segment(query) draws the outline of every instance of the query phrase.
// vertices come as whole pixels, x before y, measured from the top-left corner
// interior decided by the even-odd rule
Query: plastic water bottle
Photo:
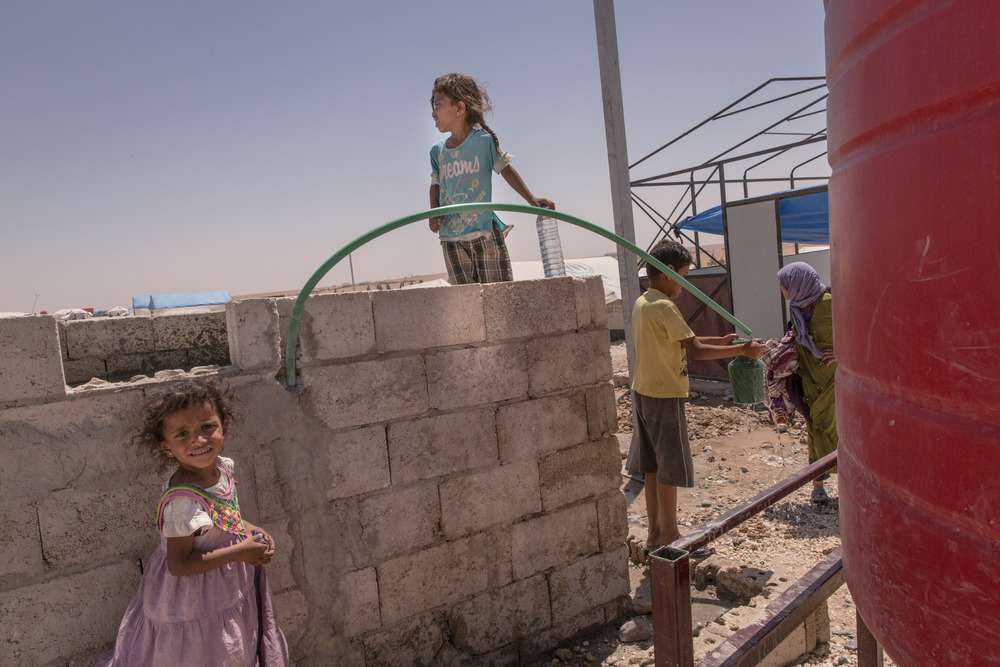
[[[556,220],[547,216],[539,215],[536,221],[540,249],[545,278],[566,276],[566,270]]]

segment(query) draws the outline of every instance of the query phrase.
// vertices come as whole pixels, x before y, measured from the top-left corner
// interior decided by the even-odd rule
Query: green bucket
[[[728,372],[735,403],[746,405],[765,403],[767,395],[765,380],[765,364],[760,360],[741,356],[733,359],[728,366]]]

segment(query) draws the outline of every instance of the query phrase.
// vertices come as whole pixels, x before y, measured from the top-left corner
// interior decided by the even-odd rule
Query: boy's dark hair
[[[132,439],[132,444],[159,459],[161,471],[171,465],[171,460],[164,455],[159,444],[164,438],[163,428],[165,419],[176,412],[207,403],[212,404],[223,424],[231,425],[234,417],[233,403],[236,399],[232,389],[213,380],[201,378],[189,378],[168,387],[146,400],[142,407],[141,421],[135,434]]]
[[[663,239],[653,246],[649,253],[655,259],[679,272],[682,269],[688,266],[692,263],[692,258],[690,252],[682,245],[676,241],[667,239]],[[643,262],[650,279],[663,273],[648,262]]]

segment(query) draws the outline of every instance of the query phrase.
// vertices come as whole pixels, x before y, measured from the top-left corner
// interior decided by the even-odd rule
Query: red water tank
[[[1000,665],[1000,404],[1000,106],[1000,2],[996,0],[826,0],[826,20],[831,228],[836,340],[840,503],[845,574],[859,612],[889,655],[900,665]]]

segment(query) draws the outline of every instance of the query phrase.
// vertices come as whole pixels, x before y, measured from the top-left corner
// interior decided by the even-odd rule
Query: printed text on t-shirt
[[[451,162],[447,162],[441,165],[442,175],[442,179],[449,179],[457,177],[463,174],[474,173],[478,173],[480,169],[479,157],[477,156],[472,160],[458,160]]]

